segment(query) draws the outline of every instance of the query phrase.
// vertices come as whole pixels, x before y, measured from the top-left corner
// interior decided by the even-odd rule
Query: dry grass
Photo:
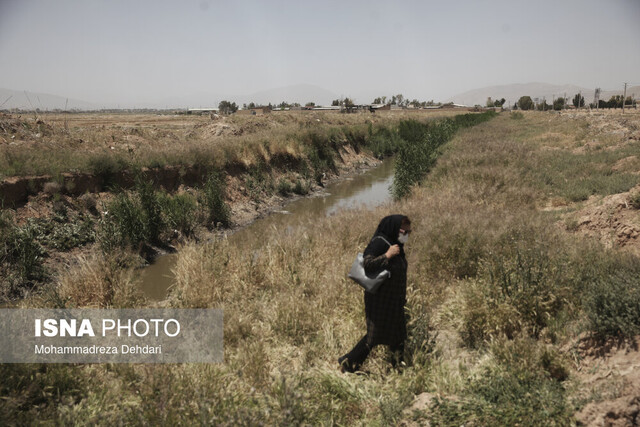
[[[434,393],[434,404],[414,417],[439,425],[569,424],[572,420],[571,391],[564,383],[572,364],[558,351],[588,327],[581,296],[590,292],[590,283],[615,271],[640,272],[637,260],[620,261],[620,254],[566,233],[557,223],[557,215],[541,210],[555,197],[570,199],[569,190],[581,177],[567,166],[575,155],[592,166],[618,161],[613,157],[590,156],[571,152],[594,135],[584,122],[550,114],[528,113],[516,121],[506,115],[459,133],[449,145],[422,187],[415,189],[411,198],[372,210],[347,211],[331,217],[303,221],[239,245],[224,239],[200,245],[188,244],[181,248],[175,270],[176,284],[167,303],[174,307],[213,307],[225,309],[225,363],[220,365],[132,366],[95,365],[70,366],[56,373],[81,391],[75,402],[49,396],[42,407],[23,416],[26,421],[37,415],[64,423],[89,424],[96,420],[112,423],[212,424],[395,424],[413,417],[408,411],[414,396],[424,392]],[[409,264],[408,308],[411,315],[407,367],[401,372],[390,370],[384,349],[376,349],[365,365],[369,376],[347,376],[337,373],[336,357],[349,349],[365,332],[362,291],[345,277],[354,254],[365,246],[381,216],[401,212],[412,218],[414,231],[407,246]],[[65,281],[69,295],[80,294],[81,283],[89,282],[101,301],[110,301],[100,284],[106,269],[96,260]],[[18,402],[25,401],[26,387],[15,382],[37,369],[20,371],[4,368],[12,388],[4,389],[3,414],[11,420],[19,419]],[[568,183],[561,187],[545,179],[549,174],[561,176]],[[566,161],[548,164],[551,149]],[[526,290],[535,281],[540,290],[528,299]],[[52,382],[53,372],[38,382],[45,387]],[[73,396],[69,385],[60,394]]]
[[[140,306],[145,302],[140,290],[140,286],[136,281],[133,268],[134,258],[124,253],[116,253],[108,255],[101,253],[94,253],[87,255],[81,255],[76,259],[77,267],[68,270],[60,276],[57,289],[58,297],[68,307],[105,308],[124,308]]]

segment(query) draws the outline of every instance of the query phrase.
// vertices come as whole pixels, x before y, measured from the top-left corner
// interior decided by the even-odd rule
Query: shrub
[[[48,182],[44,184],[43,188],[43,192],[50,195],[58,194],[60,193],[62,189],[62,185],[60,183],[56,182]]]
[[[98,239],[104,251],[109,253],[114,247],[133,246],[138,246],[147,240],[148,232],[146,225],[146,216],[139,200],[136,195],[127,192],[117,193],[113,200],[106,207],[106,214],[99,224]]]
[[[628,270],[621,270],[613,272],[602,277],[597,277],[586,289],[584,306],[589,322],[589,328],[597,338],[604,339],[608,337],[629,338],[640,333],[640,284],[638,280],[640,268]]]
[[[81,196],[80,196],[79,200],[84,208],[89,211],[93,213],[95,213],[96,212],[97,202],[95,198],[92,194],[88,193],[86,193]]]
[[[162,216],[162,210],[160,205],[159,198],[152,181],[146,180],[139,176],[136,181],[136,188],[137,195],[140,201],[140,206],[142,210],[145,230],[145,240],[155,243],[159,243],[160,235],[164,230],[166,226]]]
[[[77,367],[69,364],[0,364],[0,376],[4,379],[0,385],[0,393],[3,397],[0,407],[0,417],[5,425],[18,425],[33,424],[35,420],[33,408],[37,407],[41,417],[45,414],[49,416],[56,413],[59,407],[69,402],[78,402],[87,395],[87,382],[83,376],[78,375]]]
[[[172,196],[164,194],[160,195],[160,203],[165,218],[165,223],[172,229],[179,231],[188,237],[193,235],[197,222],[197,218],[195,214],[197,210],[197,201],[194,196],[186,193]]]
[[[398,133],[387,128],[381,128],[374,134],[370,138],[367,145],[377,159],[382,159],[390,156],[397,152],[402,142],[402,140]]]
[[[307,146],[307,157],[309,161],[311,169],[313,170],[316,182],[320,183],[322,178],[323,173],[330,171],[335,171],[336,167],[334,157],[334,151],[337,147],[337,140],[335,135],[328,135],[315,131],[308,133],[304,139]]]
[[[219,222],[222,226],[227,227],[231,224],[230,213],[230,209],[225,201],[225,189],[224,178],[219,172],[215,172],[210,175],[205,184],[203,191],[203,198],[202,203],[206,211],[206,220],[209,225],[215,227]]]
[[[446,273],[460,279],[476,277],[481,260],[487,250],[487,238],[482,230],[478,229],[475,224],[467,225],[452,221],[446,221],[434,230],[433,234],[429,236],[430,245],[426,248],[425,262],[435,274]]]
[[[546,242],[527,241],[525,235],[508,242],[515,237],[505,239],[499,252],[491,254],[482,264],[480,275],[465,290],[465,309],[463,315],[463,339],[468,345],[477,346],[492,336],[504,336],[512,338],[521,332],[537,338],[549,320],[564,308],[571,293],[570,279],[571,271],[565,267],[566,261],[561,254],[552,251]]]
[[[278,193],[282,196],[287,196],[292,193],[293,189],[293,187],[289,181],[281,177],[278,181],[276,189]]]
[[[308,181],[304,180],[297,179],[295,184],[293,188],[293,192],[296,194],[301,195],[305,195],[309,193],[311,185]]]
[[[635,209],[640,209],[640,192],[634,192],[630,197],[629,204]]]
[[[567,402],[565,389],[559,380],[566,379],[566,369],[559,355],[543,350],[535,341],[524,338],[514,341],[498,341],[491,346],[491,356],[478,373],[470,379],[458,400],[436,399],[430,410],[430,420],[432,425],[458,426],[467,424],[472,425],[569,425],[572,418],[572,409]]]
[[[36,228],[38,242],[46,247],[62,251],[66,251],[95,241],[95,236],[94,223],[92,219],[83,215],[75,218],[69,218],[65,215],[57,215],[51,220],[30,218],[27,222]]]
[[[0,218],[0,274],[0,281],[2,297],[22,297],[24,289],[31,287],[36,283],[41,282],[48,278],[48,273],[42,262],[47,253],[38,241],[38,233],[36,227],[31,224],[19,227],[13,224],[12,220],[7,214],[1,213]]]
[[[125,159],[105,153],[89,158],[87,168],[95,175],[101,178],[105,187],[108,187],[114,184],[115,175],[127,168],[127,163]]]

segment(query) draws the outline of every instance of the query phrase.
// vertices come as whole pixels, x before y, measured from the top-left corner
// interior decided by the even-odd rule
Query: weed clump
[[[307,146],[307,156],[315,181],[320,185],[324,173],[331,171],[335,171],[336,167],[334,158],[334,154],[338,147],[338,138],[335,132],[327,134],[314,131],[307,134],[304,140]]]
[[[297,179],[295,184],[293,188],[293,192],[296,194],[301,195],[305,195],[309,193],[311,188],[311,186],[309,182],[305,180]]]
[[[629,205],[635,209],[640,209],[640,192],[636,192],[632,194],[629,200]]]
[[[162,211],[165,217],[166,224],[170,229],[178,231],[187,237],[193,236],[198,223],[196,214],[198,209],[197,199],[192,195],[188,193],[178,194],[171,196],[162,192],[159,196],[159,202]]]
[[[278,180],[278,181],[276,189],[278,194],[285,197],[289,195],[293,192],[293,187],[291,183],[287,180],[283,178],[282,178]]]
[[[367,145],[368,147],[376,158],[381,159],[388,157],[396,153],[402,142],[402,138],[397,131],[389,127],[381,126],[375,132],[371,127],[370,136]]]
[[[117,157],[108,153],[104,153],[90,158],[87,163],[87,169],[102,180],[104,187],[109,187],[115,184],[116,174],[126,169],[128,165],[127,161],[121,157]]]
[[[22,226],[16,226],[8,215],[2,212],[0,222],[0,270],[2,279],[0,279],[1,290],[0,295],[3,299],[22,297],[27,290],[33,288],[37,283],[41,283],[48,278],[49,274],[42,262],[47,253],[38,240],[38,231],[32,223]]]
[[[533,340],[523,338],[513,341],[497,341],[491,345],[491,351],[487,360],[476,375],[471,376],[464,388],[459,399],[436,398],[430,412],[430,420],[432,425],[456,426],[465,424],[480,425],[569,425],[572,419],[572,409],[567,400],[567,394],[561,382],[567,378],[565,363],[558,354],[545,350]]]
[[[565,308],[571,295],[571,272],[566,267],[566,261],[562,255],[550,247],[547,239],[535,241],[535,229],[528,237],[515,235],[507,236],[499,245],[500,249],[488,256],[482,263],[479,277],[471,282],[465,290],[465,308],[463,314],[463,340],[472,347],[476,347],[493,337],[500,336],[512,338],[521,333],[537,338],[551,319]]]
[[[621,270],[613,272],[602,277],[598,277],[588,286],[584,299],[584,308],[587,314],[590,329],[594,334],[596,338],[603,340],[609,337],[618,338],[632,338],[640,333],[640,283],[638,279],[640,272],[640,267],[632,270]]]
[[[206,214],[206,221],[209,226],[215,227],[219,222],[223,227],[227,227],[231,224],[230,209],[225,201],[225,192],[224,178],[218,173],[212,173],[207,180],[203,188],[202,203],[205,208]]]

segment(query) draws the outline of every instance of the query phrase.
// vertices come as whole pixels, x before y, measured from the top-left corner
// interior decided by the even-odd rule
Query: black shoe
[[[347,373],[354,373],[355,369],[351,365],[348,360],[346,356],[343,356],[338,359],[339,366],[341,373],[349,372]]]

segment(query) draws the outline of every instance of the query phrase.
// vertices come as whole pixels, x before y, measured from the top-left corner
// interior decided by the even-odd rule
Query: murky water
[[[328,185],[323,193],[309,197],[299,199],[290,203],[281,211],[275,212],[264,218],[257,220],[248,226],[241,229],[229,236],[231,242],[253,241],[252,237],[264,234],[267,229],[275,227],[284,229],[298,218],[310,218],[321,215],[332,215],[343,209],[347,209],[365,206],[371,208],[382,204],[390,200],[391,195],[389,189],[393,179],[394,159],[387,159],[379,166],[360,175]],[[155,263],[145,268],[142,273],[142,290],[147,298],[158,301],[164,299],[173,281],[172,269],[177,259],[177,253],[158,257]]]

